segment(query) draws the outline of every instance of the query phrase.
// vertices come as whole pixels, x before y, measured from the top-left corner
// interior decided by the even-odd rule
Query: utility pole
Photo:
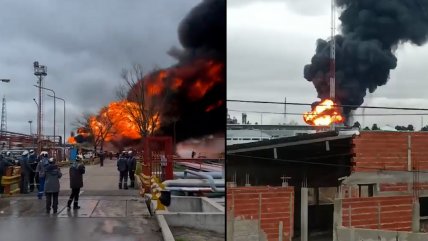
[[[286,109],[287,105],[287,99],[285,96],[284,105],[284,124],[286,124],[286,113],[287,107]]]

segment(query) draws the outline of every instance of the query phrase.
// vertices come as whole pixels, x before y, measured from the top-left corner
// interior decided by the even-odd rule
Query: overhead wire
[[[399,110],[407,110],[412,111],[410,110],[417,111],[428,111],[428,109],[426,108],[419,108],[401,107],[397,107],[377,106],[370,106],[364,105],[366,106],[351,105],[337,104],[332,106],[337,107],[346,107],[351,108],[378,109]],[[231,99],[226,101],[231,102],[249,103],[260,104],[276,104],[287,105],[306,106],[312,106],[313,104],[298,102],[283,102],[263,101],[257,101],[241,100],[237,100]]]
[[[415,116],[428,115],[428,111],[427,113],[377,113],[363,114],[359,114],[355,113],[351,115],[355,116]],[[293,115],[300,116],[302,115],[302,113],[292,112],[275,112],[263,111],[243,110],[228,109],[228,111],[234,112],[245,113],[249,113],[268,114],[289,115]]]
[[[349,165],[341,164],[327,163],[313,162],[301,160],[295,160],[287,159],[273,158],[267,157],[253,156],[237,154],[231,154],[227,153],[228,156],[234,156],[248,158],[258,159],[263,160],[267,160],[284,162],[295,163],[313,165],[323,166],[342,167],[349,168],[356,167],[368,170],[374,170],[379,172],[384,171],[404,172],[417,173],[428,173],[428,171],[412,170],[410,171],[406,170],[386,169],[370,167],[358,166]]]

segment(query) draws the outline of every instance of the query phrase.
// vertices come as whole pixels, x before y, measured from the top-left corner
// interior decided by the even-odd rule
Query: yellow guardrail
[[[144,175],[145,174],[140,173],[139,175],[135,174],[136,179],[140,188],[140,194],[143,198],[145,193],[145,190],[148,186],[150,191],[151,196],[151,200],[156,200],[157,204],[156,206],[156,210],[164,210],[166,209],[164,205],[161,202],[159,198],[161,197],[161,191],[165,189],[165,185],[162,183],[160,181],[157,177]]]
[[[12,195],[20,192],[20,190],[19,185],[21,176],[20,173],[20,167],[9,167],[6,172],[6,176],[2,176],[1,184],[4,188],[4,194],[8,195]]]

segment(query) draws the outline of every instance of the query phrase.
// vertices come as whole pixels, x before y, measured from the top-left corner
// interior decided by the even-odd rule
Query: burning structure
[[[175,136],[177,141],[218,133],[224,133],[224,121],[226,114],[225,101],[225,61],[226,19],[225,14],[226,0],[204,0],[192,10],[181,22],[178,29],[178,37],[184,49],[172,48],[169,54],[179,62],[170,68],[154,71],[144,76],[137,76],[136,81],[129,85],[129,88],[122,101],[111,103],[100,111],[100,113],[89,121],[89,127],[97,133],[107,132],[106,141],[138,140],[144,136],[156,134]],[[112,124],[111,129],[108,123]]]
[[[400,1],[402,0],[380,1],[334,0],[339,8],[343,8],[340,16],[342,33],[327,41],[318,38],[315,54],[312,58],[310,63],[304,67],[304,78],[313,83],[321,102],[330,97],[330,77],[335,74],[335,97],[333,101],[340,105],[345,105],[342,111],[345,119],[349,117],[352,111],[358,108],[364,101],[367,91],[373,93],[378,87],[386,84],[389,78],[390,71],[396,68],[398,60],[394,53],[399,44],[409,42],[421,47],[428,39],[428,2],[420,0]],[[330,52],[334,46],[335,62],[332,69]]]

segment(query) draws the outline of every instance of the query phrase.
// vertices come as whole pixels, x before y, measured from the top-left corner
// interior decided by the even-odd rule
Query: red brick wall
[[[380,190],[381,192],[392,191],[408,191],[408,184],[406,183],[398,183],[394,184],[380,184]],[[420,190],[428,190],[428,183],[419,183],[418,188]],[[409,191],[412,192],[413,188],[413,184],[411,182]]]
[[[261,227],[264,233],[266,234],[269,241],[274,241],[278,240],[279,222],[283,221],[283,240],[288,240],[292,234],[293,230],[294,204],[294,187],[236,187],[227,189],[227,212],[231,211],[233,206],[235,218],[258,220],[259,210],[259,194],[261,194]]]
[[[376,171],[376,169],[397,170],[407,170],[407,158],[408,136],[411,135],[411,151],[412,163],[413,165],[418,164],[420,170],[428,170],[428,132],[392,132],[372,131],[362,132],[353,140],[354,146],[354,151],[355,155],[354,160],[354,171]]]
[[[398,231],[411,231],[412,217],[412,196],[392,196],[390,197],[377,197],[355,198],[342,199],[342,225],[346,227],[351,227],[373,229],[380,229]],[[380,217],[377,213],[380,208]]]

